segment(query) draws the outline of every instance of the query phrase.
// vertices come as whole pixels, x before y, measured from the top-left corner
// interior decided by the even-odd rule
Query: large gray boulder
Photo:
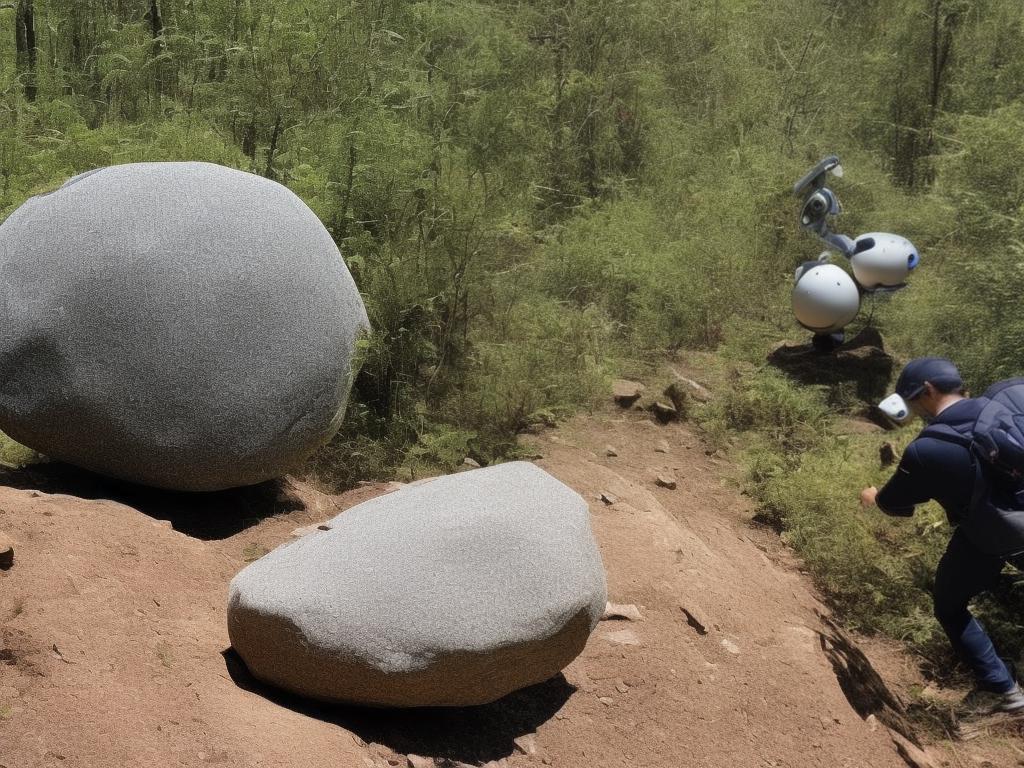
[[[303,696],[335,702],[391,707],[476,705],[491,702],[513,691],[552,678],[582,651],[606,604],[605,574],[591,529],[587,505],[579,495],[531,463],[515,462],[444,477],[370,500],[330,520],[327,531],[315,531],[268,554],[239,572],[229,586],[228,626],[231,643],[256,678]]]
[[[288,188],[261,177],[208,163],[143,163],[102,168],[73,178],[56,191],[29,199],[0,226],[0,431],[45,454],[104,474],[153,486],[184,490],[212,490],[255,483],[284,473],[332,436],[341,422],[354,373],[357,338],[369,326],[362,300],[333,240],[315,214]]]

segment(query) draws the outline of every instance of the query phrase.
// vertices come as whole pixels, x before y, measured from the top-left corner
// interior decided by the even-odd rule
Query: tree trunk
[[[947,66],[952,45],[953,28],[956,22],[956,15],[952,14],[942,18],[942,5],[941,0],[935,0],[933,7],[931,58],[931,80],[929,98],[930,116],[934,119],[940,106],[941,94],[943,79]]]
[[[934,0],[933,9],[931,51],[931,76],[928,104],[929,108],[927,125],[923,142],[919,142],[922,147],[922,154],[930,156],[934,153],[935,144],[934,127],[941,106],[942,92],[950,59],[953,41],[953,33],[958,20],[956,10],[944,15],[942,0]],[[934,168],[926,167],[924,172],[925,182],[930,184],[934,179]]]
[[[31,102],[35,101],[37,93],[36,75],[37,67],[37,54],[33,0],[19,0],[16,9],[15,31],[16,43],[16,65],[18,73],[22,80],[26,99]]]
[[[272,180],[276,178],[276,172],[274,168],[273,163],[281,130],[281,125],[282,119],[279,113],[276,118],[268,151],[264,176]]]
[[[561,31],[557,26],[552,37],[555,57],[554,80],[554,103],[550,116],[551,134],[550,179],[550,190],[548,194],[548,207],[555,218],[560,218],[567,208],[566,148],[565,135],[565,103],[564,88],[566,80],[565,61],[565,44],[561,35]]]
[[[251,169],[255,171],[257,133],[256,116],[254,112],[243,136],[242,143],[243,153],[247,155],[253,165]]]
[[[348,219],[354,182],[354,170],[357,160],[357,151],[354,144],[350,144],[345,186],[340,207],[340,213],[333,228],[336,242],[341,243],[348,235]],[[422,217],[420,217],[420,230],[422,235]],[[422,192],[418,188],[416,192]]]
[[[587,110],[580,133],[584,151],[583,152],[581,174],[589,197],[596,198],[599,192],[598,174],[599,174],[596,148],[598,128],[597,123],[598,109],[595,98],[588,99]]]
[[[153,41],[152,52],[154,59],[154,102],[159,110],[162,95],[164,91],[163,74],[163,62],[161,57],[165,49],[163,36],[164,32],[164,26],[157,0],[150,0],[150,6],[145,18],[149,21]]]
[[[70,23],[70,52],[69,61],[76,73],[82,72],[84,59],[79,7],[76,5],[72,7]]]

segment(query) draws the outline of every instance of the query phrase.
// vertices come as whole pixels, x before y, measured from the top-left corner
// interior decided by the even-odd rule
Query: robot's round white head
[[[914,415],[905,401],[898,393],[894,393],[886,398],[878,404],[879,409],[887,416],[896,423],[902,425],[907,423],[912,420]]]
[[[792,294],[792,307],[797,320],[804,328],[817,333],[829,333],[840,330],[850,323],[856,316],[860,307],[860,293],[852,278],[839,266],[817,262],[808,262],[797,269],[795,285]]]
[[[919,264],[919,254],[913,243],[901,236],[888,233],[868,233],[858,236],[854,242],[854,250],[850,257],[851,268],[858,283],[866,289],[870,290],[881,287],[893,287],[903,284],[910,272]]]

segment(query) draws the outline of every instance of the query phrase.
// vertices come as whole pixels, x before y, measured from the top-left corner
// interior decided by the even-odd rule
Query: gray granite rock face
[[[392,707],[476,705],[491,702],[511,692],[553,677],[581,652],[606,605],[605,575],[590,525],[588,507],[579,495],[531,463],[515,462],[443,477],[367,501],[332,519],[327,531],[315,531],[270,553],[239,572],[229,586],[228,628],[232,644],[256,678],[300,695],[328,701]]]
[[[141,163],[104,168],[74,177],[58,190],[29,200],[0,225],[0,431],[45,454],[107,475],[158,487],[200,491],[252,484],[284,473],[328,439],[340,424],[353,376],[357,337],[368,327],[366,311],[350,274],[330,236],[315,214],[289,189],[265,178],[207,163]]]

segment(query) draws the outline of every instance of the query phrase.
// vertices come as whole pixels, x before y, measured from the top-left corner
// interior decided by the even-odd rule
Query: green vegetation
[[[900,522],[857,508],[856,491],[886,477],[876,463],[877,438],[840,435],[830,410],[858,407],[850,393],[803,389],[762,365],[771,344],[803,337],[788,313],[789,279],[796,264],[820,250],[795,228],[791,182],[825,152],[839,152],[850,174],[835,186],[848,210],[842,231],[890,230],[910,236],[924,255],[910,290],[865,308],[899,356],[943,353],[959,361],[973,389],[1024,370],[1024,316],[1018,311],[1024,275],[1024,6],[1010,0],[897,0],[891,3],[808,0],[591,0],[445,0],[305,3],[263,0],[18,0],[0,5],[0,217],[78,172],[106,164],[148,160],[209,160],[276,178],[304,198],[334,235],[365,297],[374,330],[343,430],[311,463],[311,471],[338,488],[367,477],[451,469],[469,455],[484,463],[514,455],[516,433],[590,404],[611,374],[683,349],[712,350],[739,373],[720,377],[721,399],[701,416],[711,438],[742,452],[762,515],[785,531],[849,621],[927,645],[934,634],[925,590],[947,532],[937,509]]]
[[[30,449],[23,446],[13,440],[4,434],[0,433],[0,467],[5,467],[11,469],[16,469],[39,460],[39,455]]]
[[[862,429],[832,403],[835,387],[798,385],[771,366],[744,361],[734,345],[725,343],[713,358],[705,358],[707,377],[719,396],[708,406],[697,411],[696,417],[712,447],[729,448],[744,466],[742,490],[756,501],[755,521],[779,531],[783,539],[797,550],[823,593],[846,624],[866,632],[882,632],[903,641],[920,653],[930,673],[943,677],[952,674],[954,665],[945,636],[932,616],[931,595],[935,569],[951,534],[943,509],[935,502],[919,507],[912,518],[890,518],[875,508],[862,509],[858,502],[859,491],[867,485],[883,486],[895,468],[880,465],[879,450],[883,442],[891,442],[899,456],[921,425],[883,434]],[[1006,658],[1024,659],[1024,636],[1019,618],[1024,607],[1024,580],[1018,570],[1009,567],[995,593],[980,600],[977,611]],[[848,413],[861,413],[864,403],[853,403]]]
[[[251,542],[243,548],[242,553],[243,561],[248,563],[257,560],[267,554],[269,550],[258,542]]]
[[[820,388],[800,387],[770,367],[758,368],[725,360],[720,364],[738,374],[731,386],[723,379],[723,396],[699,417],[710,437],[735,443],[747,469],[743,488],[757,501],[757,520],[778,530],[801,555],[820,586],[847,624],[866,631],[882,630],[927,652],[944,652],[946,643],[931,615],[930,588],[935,567],[949,537],[942,509],[933,503],[919,509],[912,519],[890,518],[875,509],[863,510],[858,505],[859,490],[870,484],[882,485],[893,469],[880,469],[879,447],[884,440],[892,440],[900,451],[914,435],[911,429],[889,435],[843,433],[842,417],[826,404],[826,393]]]

